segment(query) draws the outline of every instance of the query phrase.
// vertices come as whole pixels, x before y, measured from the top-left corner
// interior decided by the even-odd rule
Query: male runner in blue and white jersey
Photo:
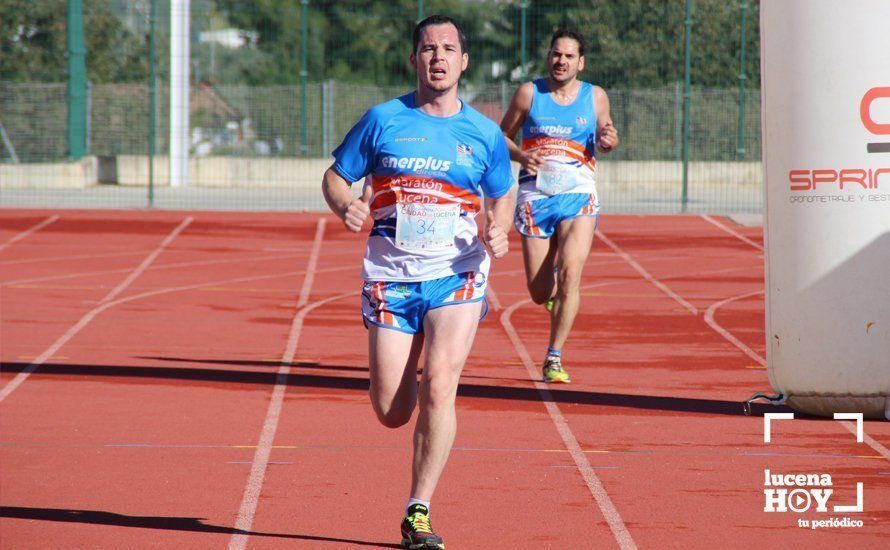
[[[419,401],[419,414],[415,429],[411,492],[401,526],[403,545],[409,548],[445,548],[442,539],[434,533],[429,521],[430,501],[453,444],[456,428],[455,401],[459,378],[474,338],[478,322],[484,314],[484,298],[491,255],[498,259],[507,253],[513,201],[508,193],[513,183],[508,150],[499,127],[458,98],[458,81],[468,62],[465,37],[457,22],[446,16],[434,15],[418,23],[414,31],[410,61],[418,76],[417,90],[372,108],[360,119],[333,154],[336,162],[326,171],[322,186],[328,204],[349,230],[358,232],[369,215],[374,219],[363,264],[362,315],[369,332],[370,396],[377,418],[391,429],[408,423]],[[370,185],[360,199],[353,199],[350,184],[370,175]],[[421,350],[426,346],[426,356],[419,388],[416,373]],[[481,241],[478,235],[477,215],[487,220]]]
[[[522,237],[527,286],[534,302],[547,305],[551,318],[549,346],[543,364],[543,379],[548,382],[571,382],[562,364],[562,348],[568,337],[579,307],[581,274],[593,241],[599,207],[596,189],[596,153],[609,153],[618,145],[618,137],[610,116],[609,100],[603,89],[578,79],[578,73],[584,69],[584,39],[578,32],[559,29],[552,37],[548,59],[549,77],[522,84],[515,94],[501,124],[513,159],[521,164],[514,224]],[[520,127],[522,132],[521,149],[513,140]]]

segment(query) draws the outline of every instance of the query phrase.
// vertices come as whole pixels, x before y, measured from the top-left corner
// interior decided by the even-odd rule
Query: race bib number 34
[[[396,244],[399,248],[410,250],[432,250],[453,247],[460,211],[460,204],[427,204],[410,203],[397,205]]]

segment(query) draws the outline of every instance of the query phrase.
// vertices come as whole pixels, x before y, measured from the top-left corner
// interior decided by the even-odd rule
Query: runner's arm
[[[353,198],[349,183],[331,166],[324,174],[322,184],[322,191],[325,199],[331,211],[339,217],[350,231],[356,232],[360,231],[364,222],[370,212],[368,204],[370,197],[370,186],[364,190],[360,198]]]
[[[508,234],[512,225],[514,201],[512,194],[508,193],[496,199],[485,198],[486,212],[486,223],[484,240],[489,250],[494,258],[499,258],[505,256],[509,248]]]
[[[597,122],[596,153],[609,153],[617,147],[619,140],[617,131],[613,125],[610,113],[610,105],[608,97],[605,91],[597,85],[594,89],[594,110]]]
[[[531,174],[536,174],[537,166],[542,162],[537,153],[525,154],[513,139],[521,128],[530,111],[534,92],[534,83],[528,82],[521,85],[517,90],[500,124],[501,130],[505,137],[510,155],[511,160],[518,162]]]

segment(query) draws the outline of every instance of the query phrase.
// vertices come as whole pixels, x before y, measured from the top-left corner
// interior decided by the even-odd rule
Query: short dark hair
[[[556,41],[561,38],[569,38],[575,40],[578,44],[579,56],[583,56],[585,51],[585,40],[583,36],[580,32],[574,30],[561,28],[554,32],[550,45],[550,49],[552,50]]]
[[[460,24],[454,19],[446,15],[438,14],[434,14],[420,21],[415,27],[413,33],[413,47],[412,52],[416,53],[422,31],[425,27],[435,25],[451,24],[456,28],[458,35],[461,48],[461,53],[467,53],[466,37]]]

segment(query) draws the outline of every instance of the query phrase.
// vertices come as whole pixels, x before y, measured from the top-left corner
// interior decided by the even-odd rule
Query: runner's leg
[[[596,217],[579,217],[561,220],[557,233],[559,244],[559,257],[557,263],[557,274],[556,295],[551,315],[551,330],[549,347],[558,350],[562,348],[569,335],[580,304],[580,285],[582,273],[592,245],[596,223]]]
[[[369,324],[370,397],[375,413],[382,424],[391,428],[396,428],[405,424],[410,420],[417,401],[417,367],[423,345],[424,337],[422,333],[410,334]]]
[[[557,247],[556,237],[546,238],[536,238],[522,236],[522,243],[523,257],[528,289],[532,300],[538,304],[543,304],[554,296],[556,280],[553,271],[554,263],[556,259]]]
[[[411,494],[413,498],[430,501],[449,455],[456,432],[455,401],[459,378],[474,339],[482,307],[482,301],[440,307],[429,311],[426,315],[424,325],[427,348],[423,374],[419,391],[420,408],[414,435],[414,453]]]

